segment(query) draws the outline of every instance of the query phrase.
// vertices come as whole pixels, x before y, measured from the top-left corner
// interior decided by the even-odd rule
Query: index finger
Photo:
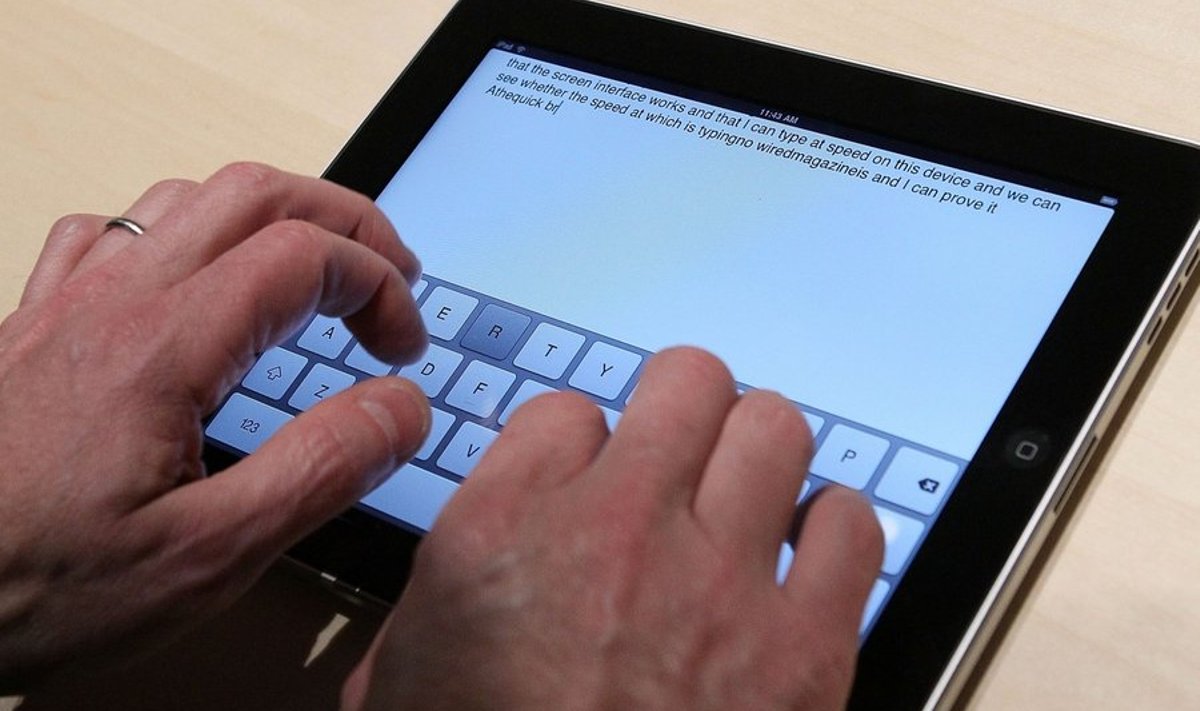
[[[394,228],[368,197],[327,181],[293,174],[255,163],[235,163],[223,168],[179,200],[136,244],[145,249],[156,248],[162,257],[155,274],[167,284],[173,284],[198,271],[249,236],[274,223],[287,220],[298,220],[310,223],[364,245],[391,262],[411,285],[420,274],[420,264],[414,254],[404,246]]]
[[[166,328],[181,356],[177,361],[178,376],[207,407],[233,384],[229,379],[243,374],[253,355],[280,341],[299,326],[301,319],[315,310],[334,316],[345,316],[347,325],[376,356],[389,362],[414,358],[426,347],[426,333],[411,292],[393,266],[370,249],[332,234],[312,224],[295,220],[276,223],[258,232],[191,277],[169,290],[165,308],[173,317]],[[196,328],[202,318],[211,328]]]
[[[737,398],[732,376],[717,358],[699,349],[685,347],[663,350],[649,361],[634,396],[606,446],[599,456],[595,470],[608,486],[631,493],[629,499],[650,505],[673,502],[690,507],[697,484],[719,436],[728,412]]]

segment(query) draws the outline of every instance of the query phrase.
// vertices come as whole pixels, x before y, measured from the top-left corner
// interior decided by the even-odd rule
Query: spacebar
[[[396,518],[428,531],[444,505],[460,485],[412,464],[406,464],[394,473],[388,480],[362,499],[362,503]]]

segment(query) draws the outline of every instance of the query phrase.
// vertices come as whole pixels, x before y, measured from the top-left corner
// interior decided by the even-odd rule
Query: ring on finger
[[[105,223],[105,229],[120,228],[128,231],[135,235],[143,235],[146,231],[144,227],[137,222],[129,218],[122,216],[114,216]]]

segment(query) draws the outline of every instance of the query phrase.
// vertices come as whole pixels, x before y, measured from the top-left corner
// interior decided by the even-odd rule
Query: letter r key
[[[527,328],[531,320],[528,316],[490,303],[482,311],[480,315],[462,339],[462,347],[501,361],[507,357]]]

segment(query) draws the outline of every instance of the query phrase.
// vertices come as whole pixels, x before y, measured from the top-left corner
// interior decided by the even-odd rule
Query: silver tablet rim
[[[1099,442],[1104,438],[1113,417],[1155,344],[1148,342],[1151,331],[1170,314],[1167,306],[1176,286],[1183,289],[1191,275],[1183,275],[1200,241],[1200,224],[1198,220],[1125,349],[1121,358],[1046,489],[1038,505],[942,672],[923,708],[927,710],[950,708],[960,695],[987,645],[1058,518],[1058,511],[1067,502],[1059,499],[1068,494],[1078,495],[1079,489],[1071,490],[1077,477],[1087,465]],[[720,28],[605,0],[585,0],[631,12],[696,27],[718,33],[795,51],[803,54],[1005,102],[1174,142],[1200,150],[1200,143],[1172,134],[986,90],[823,52],[818,52],[774,40]]]

